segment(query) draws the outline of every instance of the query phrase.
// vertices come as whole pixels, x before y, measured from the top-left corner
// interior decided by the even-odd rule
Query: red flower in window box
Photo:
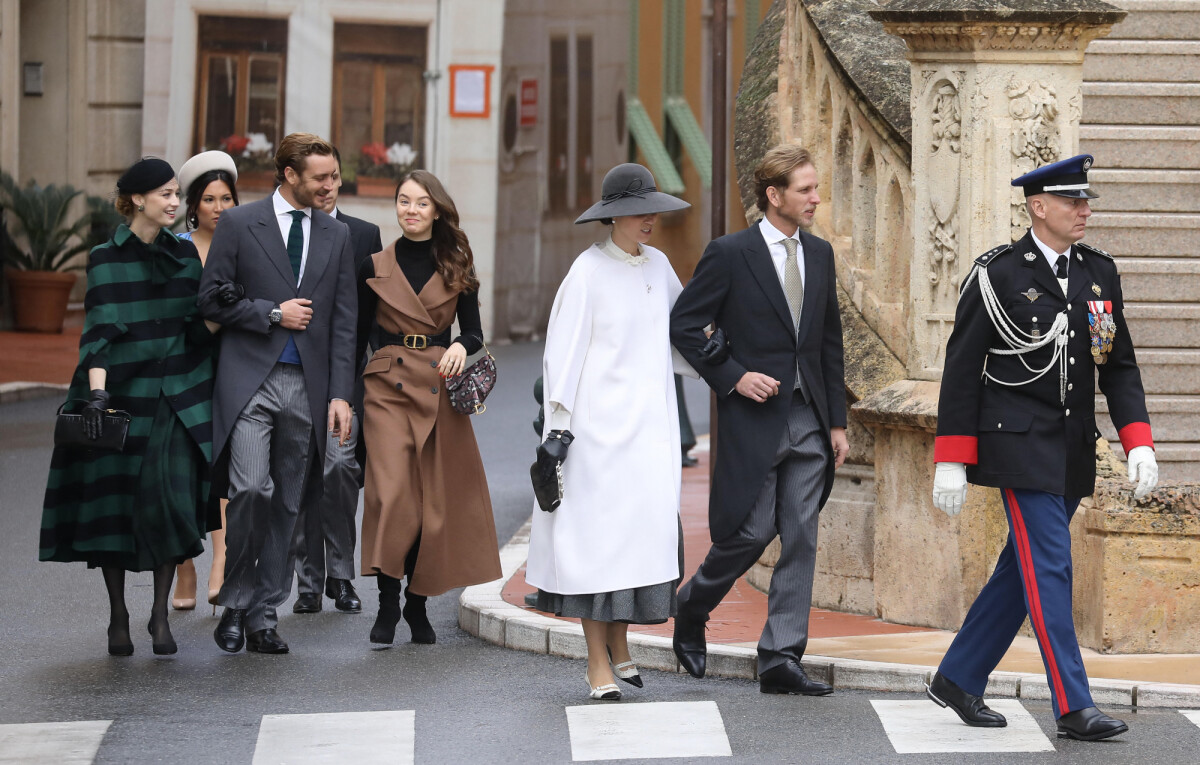
[[[232,156],[237,157],[241,156],[249,143],[249,139],[247,136],[235,135],[230,135],[221,141],[221,149]]]
[[[363,157],[371,162],[374,166],[379,167],[388,163],[387,148],[383,143],[367,143],[361,149],[361,153]]]

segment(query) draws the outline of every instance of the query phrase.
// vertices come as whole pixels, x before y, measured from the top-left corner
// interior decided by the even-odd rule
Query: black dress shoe
[[[707,617],[697,620],[680,614],[675,617],[673,636],[673,649],[682,667],[693,677],[700,678],[704,676],[706,668],[706,652],[705,629]]]
[[[928,697],[941,707],[950,707],[966,725],[977,727],[1006,727],[1007,722],[1005,717],[986,706],[982,697],[968,693],[938,673],[934,674],[933,680],[925,687]]]
[[[1057,725],[1057,735],[1061,738],[1070,738],[1082,741],[1097,741],[1118,735],[1127,731],[1128,727],[1125,723],[1105,714],[1093,706],[1070,712],[1058,718]]]
[[[795,662],[790,660],[759,674],[760,692],[772,694],[788,694],[812,696],[822,696],[831,694],[834,690],[831,685],[810,679],[802,666]]]
[[[325,593],[327,597],[333,599],[336,609],[345,613],[359,613],[362,609],[361,601],[349,580],[329,578],[326,583]]]
[[[226,607],[214,632],[214,638],[219,648],[224,651],[234,653],[239,652],[245,644],[245,629],[244,624],[247,611],[243,609],[237,609]]]
[[[246,637],[246,651],[268,654],[285,654],[289,652],[289,647],[280,637],[274,628],[268,628],[249,633]]]
[[[314,593],[300,593],[293,606],[293,613],[299,614],[316,613],[322,611],[322,606],[321,595]]]

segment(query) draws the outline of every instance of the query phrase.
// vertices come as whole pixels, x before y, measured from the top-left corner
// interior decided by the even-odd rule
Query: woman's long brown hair
[[[475,273],[473,262],[473,254],[466,235],[459,226],[459,216],[454,202],[437,177],[427,170],[418,169],[408,172],[397,183],[395,198],[398,199],[400,188],[405,182],[412,180],[422,187],[429,195],[435,206],[437,216],[433,222],[432,234],[434,259],[436,269],[451,290],[463,292],[476,292],[479,288],[479,281]]]

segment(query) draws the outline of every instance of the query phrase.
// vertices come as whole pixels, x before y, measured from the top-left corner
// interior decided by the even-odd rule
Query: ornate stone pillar
[[[1052,4],[1037,0],[976,0],[970,3],[917,0],[893,0],[870,14],[883,23],[885,30],[905,40],[911,67],[913,222],[914,244],[910,283],[911,295],[909,376],[914,379],[939,380],[960,283],[974,258],[991,248],[1021,237],[1029,223],[1021,191],[1008,185],[1013,177],[1077,153],[1084,51],[1090,41],[1106,34],[1126,13],[1100,0],[1064,0]]]
[[[855,405],[856,412],[875,429],[877,507],[875,545],[876,611],[889,620],[955,629],[988,573],[1006,531],[997,493],[972,487],[967,503],[990,506],[949,519],[931,505],[932,451],[938,393],[946,343],[952,327],[959,286],[977,255],[1021,236],[1028,224],[1022,193],[1009,185],[1010,179],[1036,167],[1073,155],[1077,151],[1084,49],[1091,40],[1106,34],[1126,13],[1100,0],[970,0],[891,0],[869,14],[906,42],[911,67],[913,238],[910,286],[908,378]],[[913,581],[938,582],[938,588],[914,587]]]

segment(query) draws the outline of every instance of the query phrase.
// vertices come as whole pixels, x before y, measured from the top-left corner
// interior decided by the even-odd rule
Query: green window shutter
[[[681,96],[668,96],[664,102],[664,109],[668,119],[678,135],[700,178],[703,188],[707,189],[711,187],[712,179],[712,152],[706,138],[687,101]]]
[[[632,96],[627,99],[627,123],[630,134],[643,154],[656,181],[658,189],[663,192],[676,195],[684,193],[685,186],[657,132],[650,117],[639,98]],[[711,180],[711,159],[709,165],[709,177]]]

